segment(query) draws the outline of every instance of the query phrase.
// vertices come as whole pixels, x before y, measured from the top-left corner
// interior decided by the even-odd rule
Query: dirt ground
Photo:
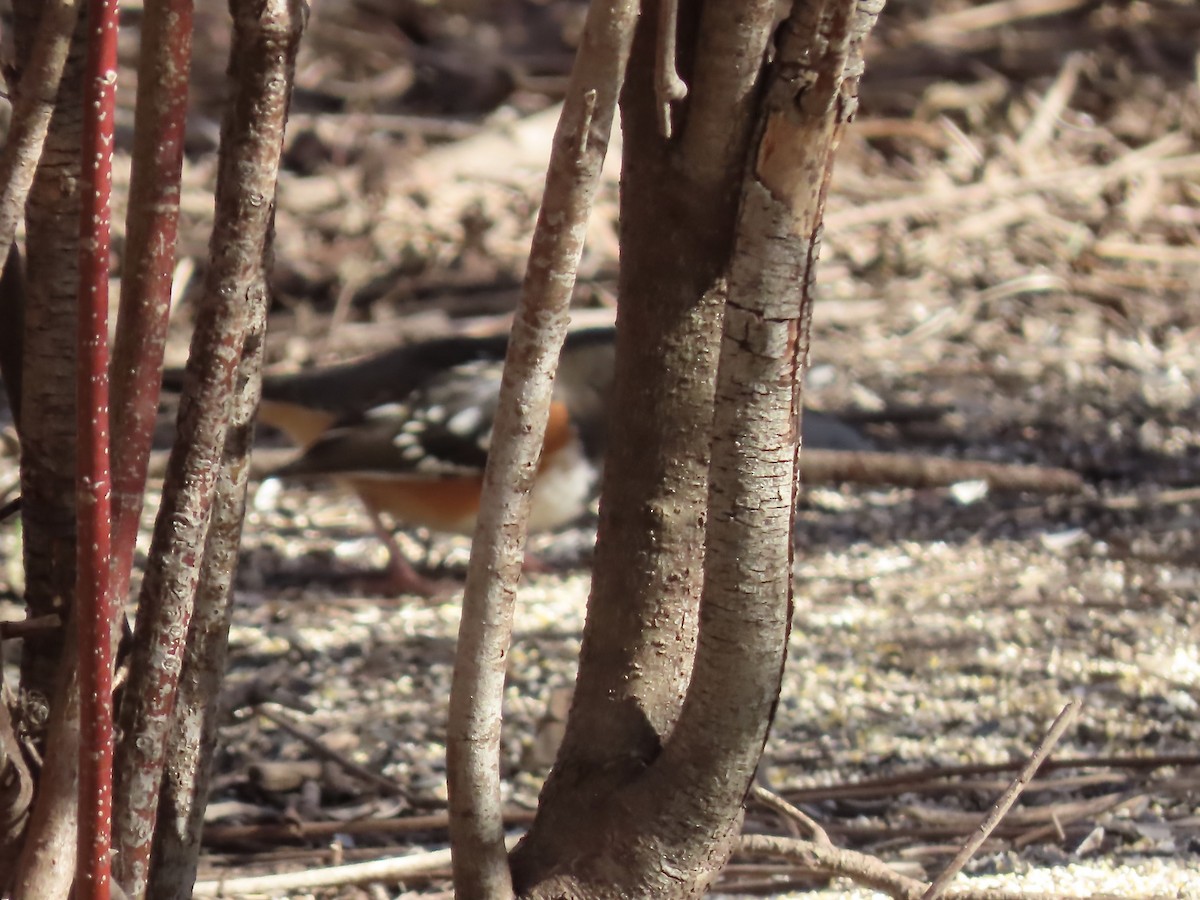
[[[1076,469],[1087,487],[1070,496],[991,493],[972,483],[922,490],[836,485],[807,489],[797,514],[797,606],[788,672],[759,782],[818,818],[836,844],[871,851],[912,875],[935,876],[1072,697],[1084,707],[1054,759],[966,870],[977,882],[1065,896],[1200,897],[1200,570],[1196,569],[1200,497],[1200,139],[1199,7],[1186,0],[974,4],[960,0],[891,0],[869,51],[862,112],[840,154],[827,217],[807,400],[857,422],[881,450]],[[515,303],[551,130],[585,5],[565,0],[357,0],[316,2],[302,54],[280,195],[270,362],[281,369],[357,354],[405,337],[490,326]],[[203,878],[317,866],[445,846],[444,726],[459,605],[371,595],[362,576],[385,559],[353,499],[269,482],[251,498]],[[528,577],[522,589],[507,698],[503,767],[515,828],[535,803],[579,650],[592,522],[534,544],[561,572]],[[194,295],[207,241],[226,33],[223,3],[201,3],[182,249]],[[616,151],[581,268],[580,316],[610,316],[616,267]],[[728,895],[811,890],[825,897],[865,896],[764,860],[736,861],[719,888]],[[457,576],[469,550],[461,539],[401,534],[415,558]],[[0,588],[18,585],[19,533],[0,526]],[[175,315],[172,362],[184,358],[191,310],[187,291]],[[786,834],[788,822],[752,805],[747,830]],[[385,897],[397,893],[363,885],[288,896]],[[409,884],[407,897],[447,892],[446,873]],[[937,417],[895,418],[912,408],[938,409]],[[362,821],[413,816],[409,828]],[[0,460],[0,490],[14,468]]]

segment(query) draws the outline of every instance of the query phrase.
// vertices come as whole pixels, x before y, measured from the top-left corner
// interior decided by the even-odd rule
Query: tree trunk
[[[751,104],[775,6],[760,2],[750,7],[710,4],[703,18],[698,4],[685,4],[679,11],[680,68],[693,90],[685,108],[674,117],[675,141],[664,138],[659,126],[659,107],[652,89],[657,51],[655,3],[642,11],[621,100],[624,148],[621,190],[621,266],[616,369],[611,408],[622,412],[611,419],[590,603],[573,710],[559,759],[544,790],[537,822],[513,859],[518,886],[549,897],[562,887],[555,872],[571,870],[569,879],[624,885],[634,869],[627,845],[609,857],[594,853],[629,825],[623,806],[596,801],[633,781],[656,758],[679,713],[692,668],[702,577],[713,389],[734,215],[751,123]],[[641,883],[631,894],[674,897],[675,887],[651,855],[660,883]],[[577,864],[582,857],[597,868],[581,876]],[[706,60],[704,70],[691,71],[694,58]]]
[[[594,580],[575,700],[560,756],[544,790],[535,825],[514,858],[515,883],[531,898],[696,897],[703,894],[728,857],[774,711],[787,646],[791,607],[792,530],[799,445],[802,376],[807,357],[811,290],[832,151],[855,103],[862,39],[879,11],[869,1],[797,2],[780,31],[771,68],[763,67],[775,4],[689,6],[680,10],[679,46],[687,49],[681,68],[693,91],[667,131],[678,130],[678,142],[662,138],[660,98],[649,90],[656,61],[655,27],[670,17],[643,10],[622,100],[626,138],[622,190],[621,277],[612,443],[606,466]],[[718,325],[725,329],[718,373],[716,360]]]

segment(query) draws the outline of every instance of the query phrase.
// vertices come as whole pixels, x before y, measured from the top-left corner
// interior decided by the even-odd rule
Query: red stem
[[[108,900],[110,889],[113,730],[111,637],[113,613],[110,586],[110,502],[107,316],[111,213],[112,149],[117,63],[117,0],[89,0],[89,33],[82,157],[80,269],[81,276],[78,318],[79,363],[77,372],[79,449],[77,466],[78,548],[76,619],[78,629],[81,738],[78,853],[75,897],[81,900]]]
[[[193,13],[192,0],[167,0],[146,6],[142,29],[132,170],[118,327],[112,366],[113,559],[112,564],[112,596],[121,603],[127,596],[144,495],[147,468],[157,414],[177,243],[180,187],[188,95]]]

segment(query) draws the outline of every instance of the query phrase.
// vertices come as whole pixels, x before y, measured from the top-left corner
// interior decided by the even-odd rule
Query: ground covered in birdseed
[[[1200,97],[1196,51],[1200,9],[1185,1],[977,4],[954,0],[892,0],[868,51],[862,111],[839,156],[826,224],[806,400],[855,422],[880,450],[1075,469],[1086,482],[1077,494],[1002,493],[971,481],[934,489],[823,483],[806,488],[796,516],[796,611],[782,696],[758,781],[818,820],[835,844],[875,854],[913,877],[933,878],[976,826],[1070,699],[1084,706],[1042,772],[965,870],[962,883],[1064,896],[1200,897],[1200,350]],[[303,52],[280,192],[270,363],[280,369],[361,353],[407,337],[497,326],[516,298],[556,111],[585,6],[568,0],[486,3],[341,1],[315,6]],[[268,482],[251,495],[202,879],[289,871],[445,847],[445,712],[459,615],[458,599],[383,598],[366,587],[386,558],[353,498]],[[506,698],[502,770],[514,831],[525,825],[553,755],[580,647],[594,521],[533,543],[557,571],[523,579]],[[200,101],[185,178],[183,258],[202,274],[216,164],[213,145],[226,37],[223,3],[200,4],[196,82]],[[611,317],[616,266],[616,147],[581,266],[580,318]],[[718,887],[721,893],[867,897],[846,883],[803,877],[783,862],[735,858]],[[462,577],[469,546],[461,539],[402,533],[411,555],[450,577]],[[14,598],[20,583],[18,529],[0,525],[0,580]],[[266,896],[387,897],[399,889],[362,885],[319,889],[263,887]],[[753,802],[746,830],[788,835],[795,822]],[[185,354],[195,276],[175,313],[173,362]],[[442,896],[450,888],[446,866],[406,885],[407,896]],[[0,490],[11,484],[14,461],[2,459]],[[0,619],[22,614],[12,599],[0,602]]]

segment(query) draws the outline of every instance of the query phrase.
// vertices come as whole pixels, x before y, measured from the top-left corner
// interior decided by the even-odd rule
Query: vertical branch
[[[4,254],[13,241],[24,204],[33,180],[53,111],[79,10],[79,0],[49,0],[43,6],[29,59],[24,68],[13,99],[12,122],[0,158],[0,253]]]
[[[566,334],[567,312],[590,211],[607,147],[638,11],[637,0],[600,0],[591,4],[556,134],[525,280],[510,340],[465,591],[450,704],[447,740],[451,827],[456,891],[463,899],[501,897],[513,893],[501,817],[499,763],[500,713],[517,580],[523,559],[530,488],[539,460],[548,417],[556,360]]]
[[[30,617],[57,615],[64,626],[26,638],[21,659],[21,686],[35,709],[55,692],[62,665],[68,615],[73,607],[76,564],[76,377],[76,310],[79,294],[80,163],[82,139],[85,28],[84,16],[78,16],[41,156],[25,206],[27,246],[22,360],[21,437],[21,490],[23,501],[23,547],[26,581],[25,599]],[[19,66],[30,60],[44,7],[40,0],[15,0],[14,21]],[[18,90],[39,91],[22,77],[18,82]],[[46,750],[54,753],[64,742],[56,739]]]
[[[110,591],[110,496],[108,380],[108,292],[111,215],[112,152],[117,71],[117,0],[90,0],[88,18],[89,36],[84,96],[80,236],[80,292],[78,306],[77,426],[79,446],[76,464],[78,524],[75,624],[78,632],[80,712],[79,822],[76,897],[103,900],[109,896],[113,731],[112,686],[112,599]]]
[[[38,792],[17,863],[10,900],[66,900],[70,895],[75,876],[79,810],[78,799],[80,744],[78,670],[73,661],[77,655],[76,628],[68,631],[63,657],[73,663],[61,668],[51,710],[48,732],[52,737],[38,781]]]
[[[210,267],[185,377],[176,442],[166,472],[163,502],[155,528],[150,563],[142,586],[128,689],[121,710],[122,737],[117,759],[117,809],[113,820],[117,847],[116,876],[130,897],[145,895],[171,716],[209,523],[220,458],[226,446],[231,398],[251,319],[251,300],[262,291],[263,267],[271,222],[291,77],[304,14],[298,0],[238,0],[231,5],[235,30],[229,70],[236,92],[223,123]]]
[[[56,614],[64,622],[73,604],[76,565],[75,554],[75,352],[79,225],[78,191],[81,139],[82,24],[77,3],[17,1],[13,5],[18,64],[13,128],[0,159],[0,219],[8,265],[4,276],[3,321],[6,371],[16,366],[21,372],[8,388],[21,390],[15,406],[22,434],[23,539],[28,615]],[[75,629],[60,628],[24,642],[20,682],[30,707],[46,710],[49,726],[37,738],[45,753],[38,789],[18,857],[5,854],[0,879],[10,883],[12,897],[48,900],[68,896],[75,873],[78,804],[79,718]],[[14,254],[8,252],[21,210],[25,212],[29,250],[28,281],[22,281]]]
[[[657,25],[665,16],[657,3],[647,0],[638,24],[620,102],[623,136],[620,225],[621,263],[615,369],[593,577],[573,706],[556,764],[544,787],[534,827],[513,856],[514,873],[521,889],[573,882],[589,887],[617,884],[630,896],[657,896],[671,876],[661,870],[657,845],[643,835],[614,845],[601,835],[628,831],[629,812],[619,799],[623,785],[641,778],[675,725],[692,668],[701,585],[716,343],[723,311],[725,279],[733,240],[733,221],[775,9],[772,0],[737,3],[684,3],[677,6],[677,70],[688,86],[688,95],[673,111],[674,139],[661,136],[662,108],[652,89],[664,50]],[[639,880],[646,871],[659,872],[658,884]]]
[[[141,34],[135,128],[119,318],[111,368],[113,407],[112,418],[113,518],[112,594],[121,603],[127,595],[144,493],[146,473],[157,409],[175,258],[191,46],[193,0],[166,0],[145,5]]]
[[[49,127],[78,16],[79,0],[48,0],[43,7],[29,58],[14,92],[11,123],[0,156],[0,256],[6,259],[0,282],[0,370],[15,422],[20,426],[23,338],[26,296],[20,258],[13,243],[16,230],[37,169],[37,165]]]
[[[265,260],[259,282],[250,292],[252,321],[237,380],[240,386],[231,417],[197,594],[195,614],[191,623],[172,731],[166,754],[160,813],[153,853],[154,862],[147,894],[157,900],[189,900],[195,880],[219,720],[218,700],[227,654],[229,629],[233,611],[232,588],[244,515],[254,421],[261,391],[261,374],[267,306],[266,273],[270,268]]]
[[[862,42],[882,6],[882,0],[827,0],[822,4],[797,3],[784,27],[763,106],[761,126],[743,187],[729,288],[716,394],[704,591],[693,679],[677,726],[656,768],[664,776],[654,797],[645,799],[669,820],[685,816],[695,800],[685,797],[693,785],[722,786],[705,794],[705,803],[738,810],[753,776],[771,720],[782,674],[791,613],[792,531],[797,483],[803,371],[807,360],[813,286],[827,186],[837,143],[856,106]]]
[[[25,206],[27,246],[24,317],[20,351],[22,372],[20,404],[22,523],[27,615],[57,617],[63,626],[26,637],[22,650],[20,676],[26,725],[45,754],[38,789],[14,875],[13,898],[65,899],[74,880],[78,818],[79,720],[75,626],[67,627],[74,604],[76,561],[76,311],[79,297],[80,169],[82,138],[85,21],[78,15],[61,63],[64,39],[57,28],[66,28],[72,17],[60,8],[52,16],[58,25],[51,29],[44,17],[50,5],[37,0],[13,0],[13,16],[18,68],[17,88],[42,115],[54,106]],[[51,102],[52,87],[33,81],[61,69],[56,98]],[[38,46],[55,60],[41,66],[35,51]]]

